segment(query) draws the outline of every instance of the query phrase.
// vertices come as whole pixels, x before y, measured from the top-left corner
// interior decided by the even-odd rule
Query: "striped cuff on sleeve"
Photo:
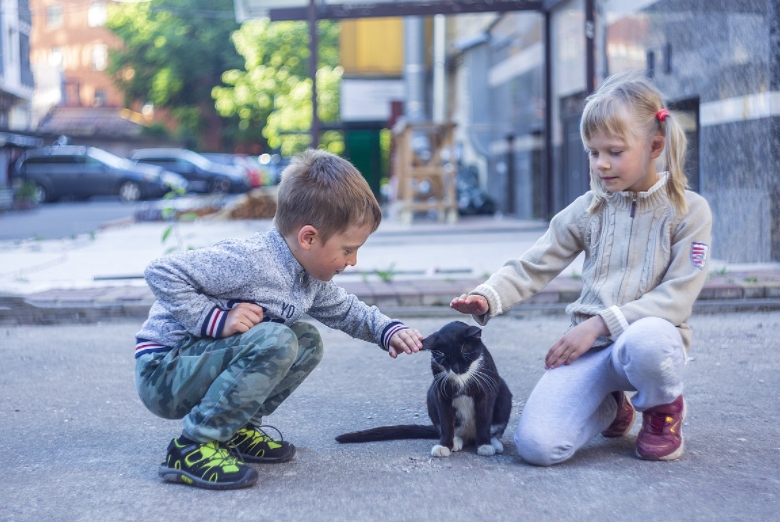
[[[409,328],[402,323],[398,321],[394,321],[389,324],[384,330],[382,336],[382,343],[381,348],[388,352],[390,345],[390,341],[393,335],[398,332],[404,329]]]
[[[204,337],[220,338],[224,327],[228,312],[215,307],[207,317],[202,326],[201,332],[201,336]]]
[[[135,359],[147,353],[151,353],[171,350],[171,348],[163,345],[159,343],[140,338],[136,338]]]

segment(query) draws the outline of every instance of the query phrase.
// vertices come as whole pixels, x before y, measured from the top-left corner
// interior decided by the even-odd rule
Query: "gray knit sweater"
[[[712,219],[708,203],[696,193],[686,191],[685,196],[689,209],[686,215],[677,215],[668,197],[666,189],[666,173],[660,179],[648,192],[621,192],[609,194],[606,202],[593,213],[587,211],[594,197],[592,192],[586,193],[554,217],[546,234],[518,259],[511,260],[471,293],[484,296],[489,302],[489,313],[474,318],[483,325],[494,316],[527,299],[542,289],[583,251],[585,255],[582,278],[584,286],[580,297],[566,308],[572,327],[595,315],[602,315],[611,335],[597,340],[596,346],[604,346],[614,341],[630,324],[644,317],[658,317],[668,320],[679,329],[687,351],[690,347],[691,331],[687,324],[692,312],[692,307],[706,279]]]
[[[173,255],[156,260],[146,268],[145,277],[157,300],[151,308],[148,318],[137,335],[136,358],[145,353],[167,351],[174,347],[189,334],[201,337],[220,338],[228,311],[240,302],[256,303],[264,308],[264,321],[273,321],[289,325],[298,321],[305,312],[330,327],[341,330],[354,337],[377,344],[387,351],[392,335],[405,327],[401,322],[391,320],[375,307],[370,307],[331,281],[320,281],[310,276],[297,261],[279,232],[273,229],[266,233],[254,235],[246,239],[225,240],[211,247]]]

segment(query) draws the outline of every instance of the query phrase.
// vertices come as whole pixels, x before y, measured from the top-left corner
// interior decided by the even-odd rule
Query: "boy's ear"
[[[317,238],[318,232],[316,228],[310,225],[305,225],[299,230],[297,238],[300,248],[306,250],[310,249]]]

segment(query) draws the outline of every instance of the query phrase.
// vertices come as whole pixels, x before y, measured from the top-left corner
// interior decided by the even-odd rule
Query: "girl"
[[[637,410],[643,412],[643,423],[636,442],[636,456],[648,460],[673,460],[683,455],[682,423],[685,413],[682,376],[692,332],[686,323],[705,280],[711,229],[711,214],[705,199],[688,190],[683,168],[686,142],[683,130],[663,104],[661,93],[642,78],[622,75],[609,78],[596,92],[587,98],[581,122],[581,135],[590,159],[590,190],[554,217],[546,234],[517,260],[511,260],[476,289],[453,300],[450,307],[473,316],[480,325],[542,289],[583,251],[585,255],[582,296],[566,308],[572,325],[550,349],[545,360],[546,371],[526,402],[514,439],[519,453],[526,461],[538,465],[550,465],[564,461],[600,432],[609,438],[628,434]],[[657,172],[656,162],[663,154],[667,171]],[[625,391],[636,391],[632,401]]]

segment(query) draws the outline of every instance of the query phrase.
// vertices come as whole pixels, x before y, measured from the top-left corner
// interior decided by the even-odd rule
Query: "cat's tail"
[[[433,425],[426,426],[422,425],[398,425],[396,426],[388,426],[375,428],[367,430],[348,433],[337,436],[336,440],[341,443],[357,443],[379,441],[407,439],[438,439],[440,435],[436,427]]]

